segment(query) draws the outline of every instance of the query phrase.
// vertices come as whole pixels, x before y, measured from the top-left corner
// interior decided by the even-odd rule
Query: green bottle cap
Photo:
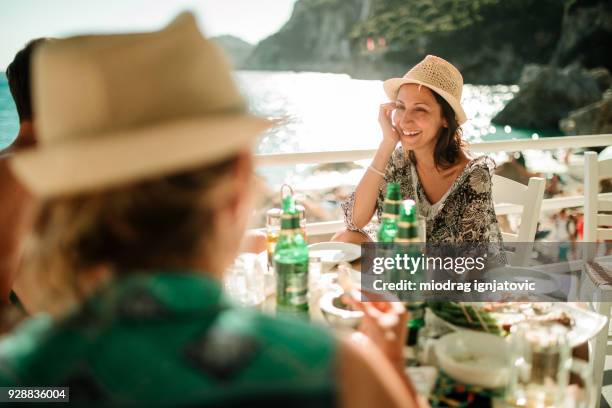
[[[419,237],[418,226],[416,212],[416,204],[414,200],[408,199],[403,201],[400,210],[400,214],[398,222],[398,233],[397,237],[400,242],[411,242],[417,240]]]
[[[407,199],[402,202],[400,209],[400,221],[411,222],[416,222],[416,205],[415,201],[411,199]]]

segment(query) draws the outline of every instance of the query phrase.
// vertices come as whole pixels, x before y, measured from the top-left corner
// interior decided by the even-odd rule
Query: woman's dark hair
[[[448,127],[441,127],[438,133],[434,150],[434,162],[437,168],[447,169],[456,163],[459,159],[461,151],[468,145],[462,139],[462,130],[456,119],[455,112],[447,101],[434,91],[431,91],[441,108],[443,117],[447,120]],[[409,157],[412,162],[416,164],[416,158],[413,151],[409,151]]]

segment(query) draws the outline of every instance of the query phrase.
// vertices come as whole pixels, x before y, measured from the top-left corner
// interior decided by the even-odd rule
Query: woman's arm
[[[362,302],[351,296],[345,296],[344,300],[356,310],[361,310],[364,314],[360,327],[360,331],[352,334],[349,342],[345,343],[340,353],[341,393],[342,406],[396,406],[417,407],[428,406],[424,397],[418,395],[405,370],[405,363],[403,355],[403,348],[406,340],[408,313],[400,302],[378,301]],[[370,299],[375,295],[369,294]]]
[[[347,220],[347,225],[356,229],[360,229],[367,225],[374,213],[381,185],[385,181],[383,176],[377,172],[384,173],[388,162],[399,140],[399,136],[392,125],[391,120],[391,116],[392,112],[395,108],[395,103],[388,103],[380,106],[379,117],[379,123],[381,127],[383,135],[383,139],[371,163],[371,167],[376,170],[367,170],[359,183],[349,204],[353,207],[351,212],[345,210],[345,213],[350,214],[351,218]]]
[[[339,388],[339,406],[352,408],[387,407],[408,407],[413,408],[429,406],[426,399],[415,392],[413,388],[405,386],[408,379],[402,379],[383,354],[374,346],[367,348],[346,339],[341,339],[337,360],[336,370]]]

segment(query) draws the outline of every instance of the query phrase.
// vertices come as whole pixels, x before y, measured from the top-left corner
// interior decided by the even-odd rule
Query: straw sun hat
[[[461,73],[451,64],[445,60],[439,57],[431,55],[427,55],[424,59],[407,72],[402,78],[394,78],[387,80],[383,83],[383,87],[388,97],[392,100],[396,99],[399,89],[402,85],[410,83],[422,85],[434,91],[447,101],[454,110],[458,124],[461,125],[466,122],[467,118],[465,113],[460,103],[461,99],[463,84],[463,79]]]
[[[252,144],[258,134],[270,126],[269,121],[248,114],[243,100],[232,78],[230,68],[219,49],[199,32],[193,15],[184,12],[160,32],[117,35],[98,35],[73,37],[42,45],[35,51],[33,58],[33,99],[39,145],[35,148],[13,156],[10,164],[17,175],[33,192],[41,196],[53,196],[94,190],[183,170],[221,160]]]

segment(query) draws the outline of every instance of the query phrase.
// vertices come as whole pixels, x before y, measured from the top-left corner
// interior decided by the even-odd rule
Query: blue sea
[[[6,75],[2,72],[0,75],[0,150],[12,143],[17,133],[19,126],[18,115],[7,83]]]
[[[274,153],[362,149],[376,148],[381,138],[377,120],[379,104],[386,101],[381,81],[352,79],[349,75],[308,72],[279,72],[237,71],[235,77],[243,93],[247,98],[253,111],[266,117],[283,119],[281,126],[263,135],[258,146],[258,153]],[[518,138],[529,138],[538,131],[514,129],[491,125],[491,119],[518,91],[518,86],[483,86],[465,85],[462,102],[470,120],[464,127],[464,137],[471,143],[487,140]],[[4,72],[0,74],[0,149],[10,145],[18,131],[18,118]]]

